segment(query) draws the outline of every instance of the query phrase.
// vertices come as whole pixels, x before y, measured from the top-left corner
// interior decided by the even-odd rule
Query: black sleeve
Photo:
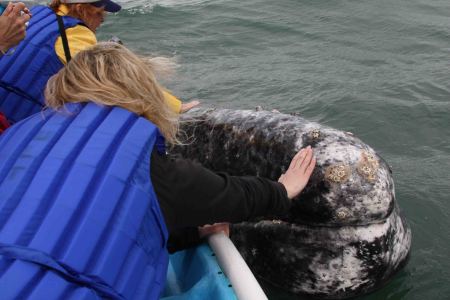
[[[197,227],[188,227],[180,229],[170,232],[169,238],[167,244],[168,253],[172,253],[189,248],[197,246],[204,241],[199,236],[199,232]]]
[[[287,213],[291,203],[287,196],[287,192],[282,184],[266,179],[258,177],[245,177],[231,176],[224,173],[215,173],[203,167],[199,164],[186,160],[172,160],[165,155],[161,155],[153,151],[151,161],[151,179],[170,233],[188,227],[193,227],[220,222],[229,222],[234,223],[244,221],[256,217],[281,215]]]

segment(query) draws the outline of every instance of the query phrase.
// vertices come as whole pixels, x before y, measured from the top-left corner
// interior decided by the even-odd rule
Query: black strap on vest
[[[64,25],[63,20],[61,16],[56,14],[58,23],[59,30],[62,40],[63,47],[66,59],[66,63],[70,63],[69,62],[71,59],[70,49],[69,48],[68,41]]]

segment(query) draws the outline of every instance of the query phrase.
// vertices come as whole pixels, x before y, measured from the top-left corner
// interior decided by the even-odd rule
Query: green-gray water
[[[387,286],[361,299],[450,299],[450,69],[450,2],[446,0],[288,0],[270,1],[266,0],[156,1],[136,0],[122,3],[125,9],[118,14],[108,18],[98,33],[100,41],[108,39],[113,35],[120,37],[125,44],[143,54],[153,54],[176,57],[180,66],[175,79],[167,84],[168,88],[185,100],[199,98],[204,104],[235,108],[253,108],[259,105],[284,112],[296,112],[306,118],[343,130],[352,132],[378,151],[393,168],[397,199],[412,229],[413,234],[412,255],[408,264]],[[270,299],[296,299],[294,297],[272,288],[268,288]]]

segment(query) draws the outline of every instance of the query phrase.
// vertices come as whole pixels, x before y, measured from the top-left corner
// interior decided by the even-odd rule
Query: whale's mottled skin
[[[393,276],[408,260],[411,242],[411,232],[395,201],[394,185],[389,166],[375,151],[353,135],[308,121],[301,117],[264,111],[213,109],[196,109],[183,116],[182,129],[194,140],[187,145],[175,147],[171,152],[197,161],[214,170],[228,172],[234,175],[257,175],[276,180],[288,167],[291,159],[299,149],[311,145],[317,160],[317,165],[305,190],[295,199],[289,215],[233,225],[231,238],[246,261],[256,275],[290,292],[324,298],[341,299],[363,294],[378,288]]]

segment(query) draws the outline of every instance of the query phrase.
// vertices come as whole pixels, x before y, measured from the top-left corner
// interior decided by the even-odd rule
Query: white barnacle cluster
[[[369,182],[374,183],[377,179],[377,175],[379,167],[379,164],[375,157],[372,153],[366,152],[362,152],[361,155],[360,161],[358,162],[357,169],[358,173]]]
[[[325,178],[329,181],[336,183],[343,183],[347,181],[349,179],[351,171],[349,166],[343,164],[339,164],[337,165],[333,165],[328,167],[325,171]]]
[[[392,182],[387,168],[381,168],[378,160],[375,155],[371,150],[355,145],[349,145],[338,142],[334,142],[321,148],[317,151],[317,155],[329,164],[323,171],[325,181],[329,184],[330,190],[324,194],[324,198],[328,201],[330,206],[338,209],[336,200],[345,197],[347,204],[343,204],[352,210],[353,215],[351,216],[362,221],[367,220],[361,216],[366,216],[370,219],[384,218],[387,214],[394,194]],[[337,220],[350,219],[344,217],[343,212],[335,214]],[[318,166],[320,169],[320,159],[318,158]]]
[[[318,129],[314,129],[314,130],[310,132],[310,134],[311,138],[316,139],[316,140],[320,138],[321,136],[320,130]]]
[[[297,132],[295,143],[296,150],[307,146],[305,142],[316,142],[313,146],[314,154],[317,160],[316,170],[322,174],[330,188],[323,198],[327,199],[329,207],[335,207],[335,221],[356,220],[364,216],[375,219],[379,215],[385,217],[393,197],[393,191],[389,184],[390,178],[384,167],[380,167],[379,161],[374,151],[358,139],[344,132],[312,122],[306,121],[298,117],[292,117],[293,120],[298,119],[298,124],[292,126],[292,130]],[[343,210],[337,211],[342,204],[338,204],[337,199],[346,198],[347,204],[343,204],[350,210],[349,214]],[[362,221],[367,220],[363,217]]]
[[[353,216],[352,212],[348,208],[344,207],[340,207],[342,208],[337,209],[335,215],[338,220],[343,221],[348,219]]]

